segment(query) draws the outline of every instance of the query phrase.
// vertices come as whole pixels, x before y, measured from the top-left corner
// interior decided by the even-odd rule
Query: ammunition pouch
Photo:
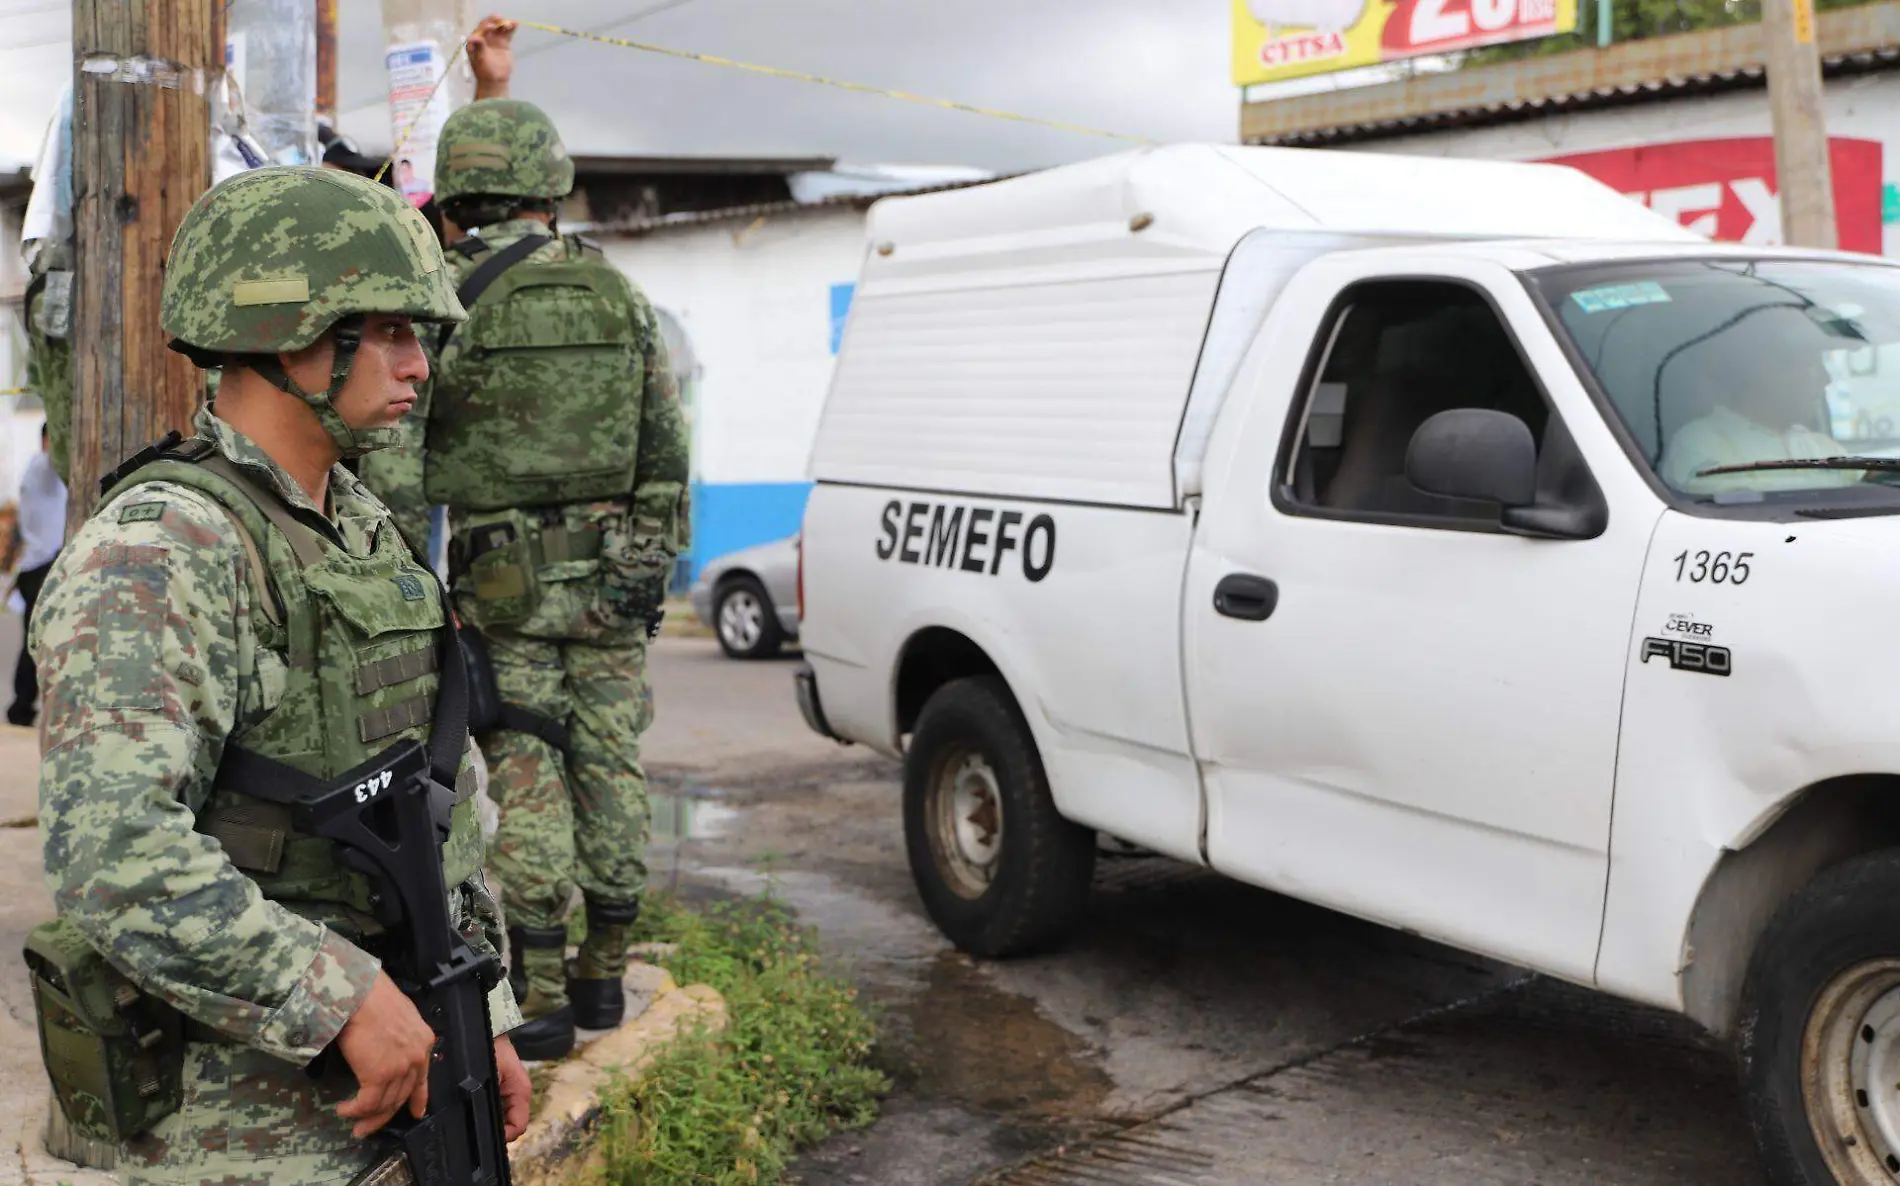
[[[117,1144],[148,1130],[181,1107],[184,1043],[182,1014],[142,992],[91,946],[76,928],[62,921],[37,926],[28,936],[23,953],[28,966],[43,1055],[55,1096],[68,1122],[84,1137]]]
[[[529,516],[516,510],[480,516],[484,521],[468,528],[464,553],[456,557],[454,583],[457,593],[467,595],[462,602],[469,625],[484,629],[516,625],[529,619],[541,602],[538,575],[542,563],[536,547],[537,535]]]
[[[452,582],[468,624],[484,629],[516,626],[528,620],[541,605],[547,585],[589,577],[601,570],[602,532],[597,528],[569,529],[560,506],[471,514],[451,559]]]

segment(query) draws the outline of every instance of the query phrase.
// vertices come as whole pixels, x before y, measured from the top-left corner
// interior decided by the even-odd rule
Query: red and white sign
[[[1399,0],[1383,28],[1381,42],[1387,58],[1451,51],[1502,42],[1549,35],[1560,31],[1557,0]]]
[[[1244,86],[1405,59],[1424,54],[1438,54],[1568,32],[1576,29],[1579,0],[1229,0],[1234,17],[1234,83]]]
[[[1662,143],[1547,158],[1547,162],[1572,166],[1715,240],[1766,246],[1783,244],[1772,138],[1766,136]],[[1883,148],[1879,141],[1831,137],[1830,148],[1839,243],[1842,249],[1875,253],[1882,251],[1882,208]]]

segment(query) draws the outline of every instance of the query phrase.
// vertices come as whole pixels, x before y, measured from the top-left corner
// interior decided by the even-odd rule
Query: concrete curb
[[[593,1133],[601,1112],[600,1093],[616,1078],[635,1078],[672,1041],[698,1030],[718,1031],[726,1025],[726,1004],[719,993],[707,985],[678,986],[669,973],[652,965],[633,963],[625,982],[634,1001],[647,996],[650,1001],[637,1017],[587,1044],[555,1070],[540,1109],[527,1131],[510,1146],[511,1176],[517,1186],[557,1186],[582,1170],[594,1156]]]
[[[539,1111],[524,1134],[510,1145],[511,1177],[518,1186],[557,1186],[579,1173],[593,1152],[593,1132],[601,1112],[600,1093],[616,1078],[635,1078],[672,1041],[700,1029],[717,1032],[726,1024],[724,997],[707,985],[679,986],[668,972],[651,964],[631,963],[625,982],[629,995],[629,1019],[615,1030],[583,1035],[584,1043],[574,1055],[556,1066]],[[80,1168],[46,1153],[42,1134],[51,1094],[42,1094],[39,1104],[22,1117],[15,1146],[20,1176],[14,1177],[11,1166],[0,1162],[0,1183],[19,1182],[26,1186],[118,1186],[116,1174]]]
[[[53,1104],[49,1090],[40,1094],[38,1103],[28,1108],[22,1118],[14,1146],[20,1169],[19,1181],[26,1186],[118,1186],[119,1179],[115,1173],[83,1168],[47,1153],[43,1137],[47,1108]],[[0,1172],[0,1182],[8,1179]]]

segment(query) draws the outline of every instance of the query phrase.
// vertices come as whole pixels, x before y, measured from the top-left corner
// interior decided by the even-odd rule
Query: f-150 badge
[[[1732,655],[1728,648],[1693,641],[1648,637],[1643,640],[1641,658],[1644,664],[1657,657],[1666,659],[1673,670],[1684,671],[1726,677],[1732,674]]]

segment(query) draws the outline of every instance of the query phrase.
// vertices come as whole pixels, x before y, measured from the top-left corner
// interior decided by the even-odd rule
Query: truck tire
[[[1059,816],[1028,725],[1001,678],[978,677],[955,680],[941,687],[923,707],[906,757],[904,811],[907,852],[914,880],[930,918],[959,949],[980,957],[1007,957],[1045,949],[1062,941],[1076,926],[1086,908],[1095,859],[1095,833]]]
[[[1748,1117],[1768,1180],[1775,1186],[1893,1186],[1900,1181],[1900,851],[1865,856],[1825,870],[1781,907],[1764,932],[1751,959],[1738,1032],[1738,1045]]]

